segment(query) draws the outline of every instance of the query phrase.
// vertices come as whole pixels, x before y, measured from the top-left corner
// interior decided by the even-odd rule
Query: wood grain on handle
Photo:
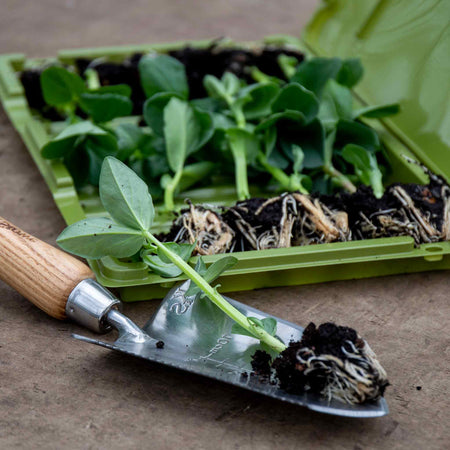
[[[65,307],[68,297],[75,286],[81,281],[87,278],[93,278],[94,274],[87,265],[64,252],[28,234],[7,221],[0,216],[0,278],[41,309],[54,318],[65,319]]]

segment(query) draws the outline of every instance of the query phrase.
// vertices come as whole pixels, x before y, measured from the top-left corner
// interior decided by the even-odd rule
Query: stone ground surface
[[[391,411],[387,417],[373,420],[354,420],[325,416],[199,377],[161,367],[72,340],[69,333],[84,331],[75,325],[58,322],[46,316],[0,281],[0,448],[91,449],[141,448],[164,449],[294,449],[298,448],[367,449],[448,449],[449,383],[450,278],[448,273],[422,274],[235,293],[234,298],[278,316],[303,324],[333,320],[356,328],[371,343],[388,371],[392,385],[385,394]],[[315,8],[315,1],[283,0],[268,3],[258,0],[236,1],[136,1],[41,0],[37,2],[2,0],[0,20],[0,52],[24,52],[31,56],[53,56],[57,49],[203,38],[227,35],[237,39],[251,39],[274,33],[297,33]],[[29,232],[52,244],[64,225],[47,188],[20,139],[11,126],[4,112],[0,109],[0,214]],[[157,301],[126,305],[125,312],[140,325],[155,311]]]

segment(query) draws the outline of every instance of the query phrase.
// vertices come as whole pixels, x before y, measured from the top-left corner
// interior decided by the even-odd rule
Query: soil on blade
[[[323,390],[327,378],[306,376],[297,358],[298,352],[304,348],[311,348],[317,355],[324,354],[335,356],[341,359],[345,359],[345,355],[342,350],[348,347],[348,342],[352,342],[355,346],[360,347],[364,344],[358,338],[355,330],[348,327],[338,326],[333,323],[327,323],[321,324],[318,328],[312,321],[304,330],[301,340],[296,342],[290,342],[288,348],[281,353],[279,357],[275,359],[272,365],[280,384],[280,388],[290,393],[297,394],[304,393],[306,386],[313,392],[319,393]]]

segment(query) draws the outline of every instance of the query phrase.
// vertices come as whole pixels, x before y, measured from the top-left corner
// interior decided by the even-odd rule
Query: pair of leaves
[[[85,92],[80,95],[79,104],[80,108],[90,116],[93,121],[99,123],[108,122],[118,117],[129,116],[132,112],[133,104],[129,97],[131,94],[131,88],[127,85],[117,85],[113,86],[107,86]]]
[[[297,125],[304,125],[310,123],[318,113],[319,109],[319,103],[316,97],[313,93],[297,83],[289,83],[280,90],[271,105],[271,114],[258,125],[256,129],[257,132],[262,131],[274,126],[280,121],[287,122],[293,122]]]
[[[87,89],[84,81],[79,75],[64,68],[56,66],[52,66],[43,71],[40,78],[41,87],[45,102],[52,106],[74,110],[78,106],[91,117],[94,122],[107,122],[115,118],[130,115],[132,111],[133,105],[130,99],[131,89],[128,85],[121,85],[101,87],[90,90]]]
[[[80,221],[66,228],[57,239],[57,243],[65,250],[82,257],[95,259],[107,256],[112,256],[120,258],[134,255],[142,246],[145,240],[143,232],[148,230],[152,224],[155,213],[151,196],[148,191],[147,185],[128,167],[118,160],[112,157],[106,157],[103,163],[100,176],[100,197],[102,204],[113,220],[102,218],[92,218]]]
[[[267,115],[270,111],[271,104],[277,95],[280,89],[278,84],[271,82],[257,83],[246,86],[241,86],[240,80],[233,74],[226,71],[220,80],[216,77],[212,75],[206,75],[204,79],[204,86],[210,97],[214,99],[223,101],[233,111],[240,110],[247,120],[251,120],[258,119]]]
[[[316,96],[320,98],[329,80],[334,79],[341,85],[351,88],[359,82],[363,75],[363,68],[359,59],[352,59],[342,60],[339,58],[324,58],[319,57],[306,60],[301,63],[290,81],[299,83],[307,89],[313,92]]]
[[[132,123],[125,123],[117,126],[114,130],[116,137],[117,135],[118,152],[116,156],[119,160],[123,161],[126,160],[139,150],[143,151],[148,145],[151,140],[150,136],[146,134],[142,128]]]
[[[103,159],[107,156],[115,156],[118,150],[117,140],[114,135],[95,125],[88,121],[82,121],[67,127],[51,141],[44,146],[41,151],[44,158],[49,159],[64,158],[64,161],[74,180],[77,186],[81,186],[87,181],[94,185],[98,185],[100,169]]]
[[[58,66],[52,66],[43,71],[40,77],[41,88],[44,99],[48,105],[55,106],[61,106],[75,102],[86,89],[85,83],[81,77],[75,73]]]
[[[144,263],[146,263],[151,270],[162,277],[169,278],[177,277],[182,274],[182,270],[180,269],[158,248],[156,252],[152,249],[146,249],[141,252],[141,258]],[[187,262],[191,257],[193,250],[195,249],[196,243],[190,244],[178,244],[173,242],[164,244],[167,249],[176,254],[184,261]]]
[[[383,118],[398,113],[400,109],[398,104],[391,104],[371,106],[353,110],[353,97],[349,88],[340,84],[335,79],[329,79],[324,89],[321,99],[319,112],[318,116],[327,130],[332,130],[336,125],[339,120],[353,120],[365,117],[368,118]]]
[[[373,153],[360,146],[352,144],[347,144],[342,151],[342,157],[348,162],[353,165],[355,172],[359,178],[364,184],[372,187],[374,194],[377,198],[381,198],[384,192],[382,182],[382,174],[378,166],[376,155]]]
[[[141,57],[138,68],[140,76],[141,84],[146,95],[149,98],[159,93],[172,93],[177,95],[181,98],[186,100],[189,95],[189,88],[184,65],[176,59],[164,54],[152,54]]]

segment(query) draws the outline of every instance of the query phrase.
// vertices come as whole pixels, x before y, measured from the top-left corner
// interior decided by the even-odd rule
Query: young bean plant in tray
[[[175,208],[174,196],[193,186],[209,185],[216,181],[222,184],[231,177],[235,183],[237,200],[250,199],[252,186],[259,186],[267,192],[332,193],[340,189],[355,193],[358,184],[369,185],[378,199],[383,195],[382,177],[386,169],[379,137],[373,129],[361,122],[364,117],[383,117],[397,112],[399,108],[394,104],[354,109],[351,90],[363,76],[362,66],[357,59],[319,58],[304,59],[280,52],[277,59],[278,76],[266,74],[257,66],[245,68],[246,80],[225,69],[222,75],[204,75],[203,82],[205,95],[201,98],[190,96],[190,74],[177,58],[162,53],[141,56],[138,66],[139,80],[146,99],[142,112],[144,123],[122,118],[131,114],[133,107],[131,87],[125,84],[101,86],[95,64],[84,71],[84,78],[63,67],[50,67],[41,72],[40,81],[45,101],[67,120],[67,127],[42,148],[44,158],[62,158],[79,188],[87,184],[97,186],[101,162],[105,156],[115,156],[137,172],[146,182],[154,198],[163,200],[167,211]]]
[[[101,202],[112,218],[91,218],[69,225],[56,240],[62,248],[79,256],[90,258],[98,258],[106,256],[129,257],[140,251],[143,260],[154,270],[171,278],[184,273],[191,282],[185,295],[196,301],[204,301],[208,299],[236,322],[230,331],[235,334],[243,334],[259,340],[266,351],[258,349],[253,356],[252,366],[255,374],[261,377],[261,381],[268,382],[273,370],[283,390],[296,394],[309,390],[333,399],[353,404],[380,399],[388,383],[385,372],[367,343],[350,328],[337,326],[331,323],[322,324],[318,328],[312,323],[307,327],[301,341],[290,343],[288,347],[276,337],[277,323],[274,318],[268,317],[261,319],[245,316],[225,299],[210,283],[237,261],[233,256],[226,256],[207,267],[200,256],[194,267],[188,263],[195,245],[160,242],[151,230],[155,212],[152,199],[147,186],[136,174],[120,161],[112,157],[106,157],[102,166],[99,181]]]

